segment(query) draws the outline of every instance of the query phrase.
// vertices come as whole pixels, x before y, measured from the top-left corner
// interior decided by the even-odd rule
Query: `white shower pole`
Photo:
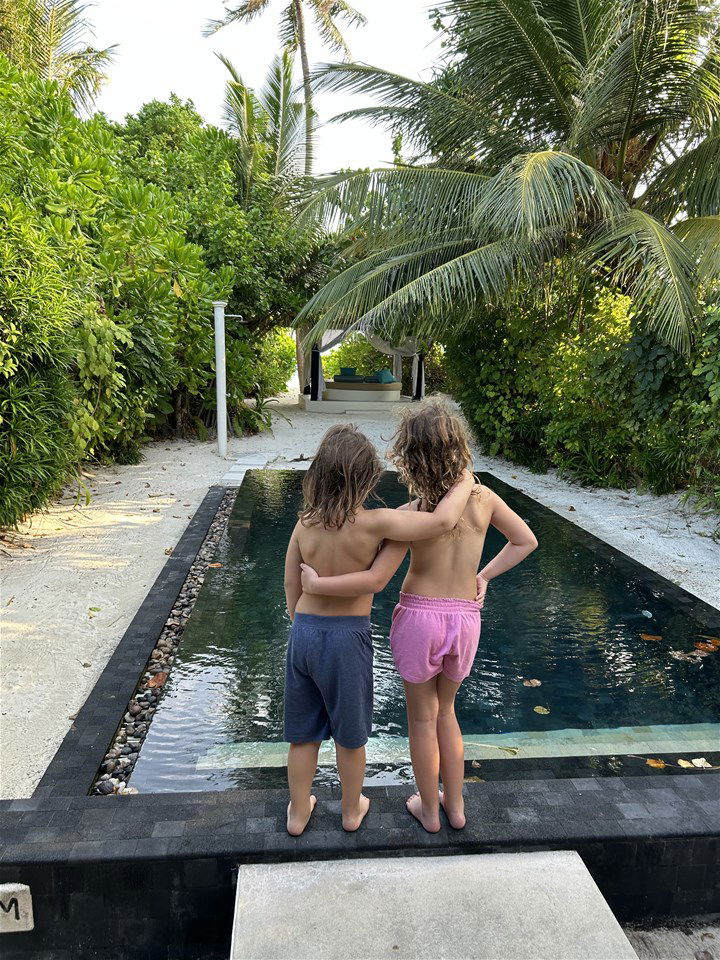
[[[217,435],[218,455],[224,458],[227,453],[227,406],[226,383],[225,332],[225,313],[226,301],[213,301],[214,315],[216,385]]]

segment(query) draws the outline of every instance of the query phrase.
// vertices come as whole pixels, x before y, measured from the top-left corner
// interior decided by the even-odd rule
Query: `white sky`
[[[272,0],[268,11],[247,24],[232,24],[208,39],[201,35],[206,20],[222,16],[222,0],[98,0],[87,13],[95,28],[95,44],[102,47],[118,43],[117,57],[109,72],[109,80],[95,106],[114,120],[121,120],[151,99],[167,100],[171,92],[193,101],[197,110],[208,121],[219,124],[226,70],[214,55],[215,50],[229,56],[249,86],[261,86],[272,57],[278,52],[277,26],[280,13],[288,0]],[[344,31],[354,59],[415,77],[429,77],[429,67],[440,55],[439,37],[430,26],[427,0],[355,0],[354,4],[368,19],[367,27]],[[318,133],[315,168],[317,174],[347,167],[375,166],[392,161],[391,135],[360,121],[323,125]],[[326,94],[316,100],[321,125],[336,114],[367,102],[356,96]],[[338,58],[322,46],[313,30],[308,38],[311,64]],[[296,76],[300,79],[299,58]]]

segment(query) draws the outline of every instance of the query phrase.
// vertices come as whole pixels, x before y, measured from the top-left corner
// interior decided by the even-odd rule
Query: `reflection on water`
[[[490,585],[483,617],[482,635],[473,671],[459,693],[456,711],[465,734],[706,722],[720,719],[720,651],[697,664],[673,660],[667,651],[690,648],[704,629],[646,585],[643,567],[598,556],[573,527],[542,506],[509,494],[508,501],[528,521],[540,541],[539,549],[523,564]],[[284,552],[299,508],[302,473],[257,470],[247,474],[216,558],[223,566],[209,570],[132,779],[142,791],[218,788],[253,784],[252,771],[196,771],[197,761],[213,747],[243,741],[281,741],[284,658],[289,621],[284,604],[283,575]],[[375,729],[379,735],[407,735],[402,684],[394,668],[387,639],[391,615],[406,566],[376,599],[371,620],[375,647]],[[379,495],[391,507],[403,501],[404,491],[391,474],[383,479]],[[410,777],[408,767],[374,772],[381,783]],[[504,539],[491,529],[485,551],[490,556],[500,548]],[[522,678],[539,678],[541,687],[523,687]],[[548,707],[548,715],[535,713],[534,706]]]

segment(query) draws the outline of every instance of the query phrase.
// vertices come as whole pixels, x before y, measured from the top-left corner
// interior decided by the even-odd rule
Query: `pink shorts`
[[[391,647],[396,666],[403,679],[411,683],[423,683],[442,673],[452,682],[459,683],[470,673],[479,642],[481,623],[480,609],[474,601],[450,598],[436,598],[401,593],[399,602],[394,609],[390,634]]]

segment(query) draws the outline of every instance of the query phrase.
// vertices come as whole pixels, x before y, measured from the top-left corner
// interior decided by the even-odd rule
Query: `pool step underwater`
[[[365,960],[437,960],[585,960],[638,960],[636,954],[578,854],[574,851],[327,861],[239,866],[230,960],[335,960],[361,956]]]
[[[463,736],[467,760],[484,760],[508,757],[536,758],[569,756],[674,753],[693,753],[698,756],[717,750],[720,739],[720,723],[700,723],[696,724],[654,725],[600,729],[567,729]],[[233,743],[212,748],[199,758],[195,770],[276,767],[286,766],[287,743],[264,741]],[[372,764],[408,763],[410,759],[408,738],[381,736],[371,738],[367,745],[367,763]],[[319,766],[335,766],[334,743],[327,741],[321,746]]]

